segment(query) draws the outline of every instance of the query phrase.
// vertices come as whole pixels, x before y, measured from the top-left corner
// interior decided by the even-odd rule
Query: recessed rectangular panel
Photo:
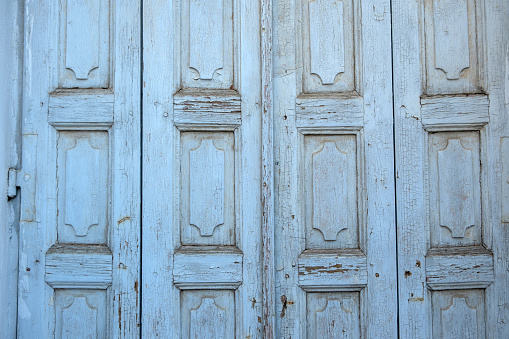
[[[360,323],[360,296],[359,292],[337,292],[335,293],[307,293],[307,338],[361,338]]]
[[[304,196],[303,200],[306,219],[306,249],[357,248],[359,236],[358,222],[357,167],[357,144],[355,135],[305,135],[304,140]]]
[[[432,292],[432,311],[433,333],[433,338],[486,338],[486,333],[485,322],[486,322],[484,290],[476,289],[466,290],[436,291]]]
[[[107,333],[108,313],[106,309],[107,302],[106,299],[106,290],[77,290],[57,289],[55,292],[55,311],[56,315],[55,324],[55,338],[71,338],[77,335],[82,338],[107,338]]]
[[[199,291],[181,291],[181,338],[187,339],[202,338],[208,338],[235,339],[235,302],[234,291],[201,290]]]
[[[233,56],[234,52],[233,33],[233,0],[186,0],[182,3],[181,58],[181,65],[183,88],[229,89],[233,84]]]
[[[430,216],[431,246],[438,247],[480,245],[482,241],[480,165],[480,147],[479,132],[442,132],[429,134],[429,160]]]
[[[108,225],[109,177],[109,149],[108,132],[104,131],[99,132],[85,131],[64,131],[59,133],[57,148],[58,218],[58,242],[63,243],[74,243],[105,244],[107,240]]]
[[[60,0],[59,68],[59,88],[107,88],[110,84],[110,0]]]
[[[469,93],[478,91],[480,87],[479,76],[479,44],[482,40],[481,33],[477,29],[477,14],[481,10],[479,1],[475,0],[425,0],[425,8],[426,74],[427,94]]]
[[[303,0],[303,30],[303,40],[302,44],[304,68],[303,80],[304,84],[304,92],[342,92],[354,90],[354,73],[355,69],[354,52],[354,7],[353,0]]]
[[[234,136],[233,132],[182,132],[181,138],[181,241],[183,245],[205,244],[210,245],[233,245],[235,241],[235,207],[234,197],[235,175]]]

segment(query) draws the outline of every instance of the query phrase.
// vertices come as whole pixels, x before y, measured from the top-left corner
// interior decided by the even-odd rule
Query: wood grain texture
[[[477,247],[461,247],[457,248],[435,249],[430,251],[426,257],[426,281],[428,286],[435,290],[450,289],[481,288],[485,288],[494,282],[493,258],[493,254],[483,248]]]
[[[346,291],[353,290],[358,291],[366,286],[368,281],[367,266],[366,256],[360,250],[339,251],[341,252],[333,251],[307,250],[300,255],[298,263],[299,286],[306,291]]]
[[[489,101],[487,95],[473,95],[469,96],[453,96],[427,97],[421,99],[421,115],[422,123],[426,128],[435,127],[448,127],[455,126],[456,128],[462,126],[466,127],[479,126],[483,126],[489,122]]]
[[[305,29],[301,28],[302,8],[308,5],[308,1],[288,1],[275,2],[274,13],[274,77],[274,141],[276,226],[275,249],[277,332],[276,337],[289,338],[306,337],[307,324],[306,313],[307,293],[299,285],[299,257],[306,248],[306,228],[304,205],[314,203],[305,198],[309,188],[304,185],[304,154],[301,140],[311,134],[327,137],[336,134],[355,134],[362,159],[357,163],[358,171],[365,179],[355,183],[357,192],[349,191],[348,200],[359,201],[359,249],[366,254],[366,265],[359,274],[365,277],[365,286],[360,293],[361,304],[360,335],[364,337],[384,337],[391,338],[397,336],[396,276],[395,245],[395,216],[393,174],[391,63],[390,54],[390,3],[382,0],[368,3],[343,2],[352,21],[345,24],[345,28],[351,24],[358,37],[354,38],[355,66],[344,69],[352,72],[359,81],[352,81],[351,87],[329,88],[323,93],[311,90],[302,83],[302,49],[306,48],[302,39]],[[339,263],[330,263],[326,257],[319,257],[313,266],[326,268]],[[333,171],[329,169],[327,174],[339,178],[338,169]],[[335,285],[336,276],[326,284]],[[314,22],[319,26],[333,29],[329,26]],[[338,154],[328,152],[329,158]],[[369,312],[374,306],[378,312]],[[320,285],[320,279],[316,279],[315,284]]]
[[[273,0],[262,0],[260,5],[261,9],[261,48],[260,52],[261,58],[261,131],[262,135],[261,140],[261,175],[262,189],[261,194],[262,222],[261,226],[263,247],[262,273],[263,277],[262,299],[263,305],[262,309],[263,319],[263,337],[269,339],[277,338],[275,311],[276,304],[275,251],[275,192],[276,188],[274,168],[274,127],[273,84],[273,16]]]
[[[114,119],[114,94],[109,90],[93,90],[84,92],[82,91],[60,91],[50,94],[49,103],[48,122],[57,128],[61,129],[70,128],[68,129],[85,128],[102,128],[112,126]]]
[[[114,123],[112,132],[115,137],[112,152],[112,184],[111,193],[113,198],[111,217],[110,248],[113,254],[113,280],[110,293],[113,299],[111,306],[114,311],[110,322],[113,337],[122,338],[140,336],[140,273],[141,191],[141,104],[140,100],[141,68],[141,29],[140,2],[135,0],[120,0],[115,3],[115,24],[114,77],[115,89]]]
[[[210,3],[196,0],[193,6],[209,7],[213,4],[222,7],[223,31],[220,23],[210,34],[214,36],[213,41],[202,41],[204,36],[193,36],[194,41],[203,43],[199,50],[193,47],[200,54],[193,60],[217,65],[216,58],[207,58],[209,51],[203,49],[207,44],[221,42],[223,46],[214,46],[224,51],[222,68],[202,77],[195,79],[197,73],[188,72],[189,20],[195,20],[196,28],[216,20],[203,13],[195,17],[187,15],[190,2],[157,1],[144,4],[144,15],[143,136],[143,224],[143,337],[183,338],[190,335],[262,338],[262,295],[261,186],[260,182],[261,158],[261,121],[260,2],[223,1]],[[224,205],[219,208],[218,200],[203,192],[211,182],[215,187],[218,181],[207,175],[213,169],[223,173],[224,191]],[[200,235],[182,232],[181,224],[191,216],[190,203],[191,200],[193,220],[202,224],[211,221],[217,225],[209,238],[210,230]],[[205,255],[183,250],[182,244],[192,244],[195,250],[204,250],[208,243],[219,245]],[[192,200],[181,192],[186,190],[188,170],[193,171],[194,192]],[[236,247],[235,256],[244,260],[222,258],[222,249]],[[229,320],[225,331],[224,322],[202,322],[223,315]],[[185,157],[193,149],[193,163],[202,168],[190,168]],[[224,227],[224,233],[221,239],[213,239]],[[209,148],[198,148],[200,139]],[[224,167],[220,169],[220,158],[224,158]],[[204,179],[205,185],[196,183],[198,179]],[[212,211],[213,220],[204,211]]]
[[[219,251],[214,248],[208,251],[184,250],[180,250],[174,255],[173,273],[175,285],[181,289],[236,289],[242,282],[242,268],[243,264],[242,253],[239,251]]]
[[[111,54],[113,42],[111,38],[114,30],[112,10],[114,2],[107,0],[88,1],[72,0],[58,0],[59,9],[57,18],[59,22],[59,32],[54,32],[58,37],[58,63],[56,69],[58,73],[58,88],[107,88],[112,86],[112,63],[114,59]]]
[[[179,4],[180,8],[180,15],[174,17],[180,20],[179,30],[180,34],[180,57],[179,64],[183,88],[222,89],[226,89],[235,86],[235,74],[236,70],[238,41],[236,41],[235,33],[240,24],[235,1],[231,0],[215,0],[211,1],[197,0],[186,0]]]
[[[482,92],[485,68],[485,36],[484,1],[474,0],[425,0],[423,4],[424,27],[423,28],[425,40],[423,42],[425,65],[425,85],[427,94],[448,94],[477,93]]]
[[[507,305],[507,274],[498,273],[507,269],[507,236],[507,230],[500,226],[500,159],[502,155],[499,137],[507,135],[507,97],[504,93],[507,83],[500,74],[506,74],[507,40],[499,35],[508,29],[504,16],[508,13],[507,5],[496,1],[462,1],[461,6],[466,6],[467,18],[455,13],[466,9],[448,8],[440,13],[432,13],[437,1],[425,1],[423,11],[418,2],[393,1],[393,26],[395,125],[398,222],[398,250],[400,337],[425,338],[447,336],[465,337],[469,335],[491,338],[508,336],[508,312],[501,305]],[[469,195],[481,189],[480,198],[473,204],[477,224],[483,223],[482,233],[475,236],[479,244],[488,249],[483,255],[477,254],[467,241],[462,246],[467,253],[451,255],[445,249],[435,248],[428,253],[431,237],[437,239],[439,229],[429,228],[430,213],[435,214],[435,197],[429,194],[427,183],[431,176],[425,174],[430,166],[426,154],[431,135],[439,131],[461,134],[478,133],[479,149],[480,158],[472,161],[475,170],[481,174],[473,180],[476,188],[469,190]],[[437,20],[444,20],[437,26],[468,31],[468,67],[448,79],[444,70],[433,70],[436,66],[433,60],[435,34],[432,29]],[[453,307],[452,296],[465,300],[470,309],[477,309],[477,325],[478,329],[485,328],[487,332],[471,330],[476,321],[469,318],[469,311],[463,306]],[[458,51],[451,50],[447,56],[453,64],[465,63]],[[452,307],[456,316],[448,318],[447,324],[440,325],[440,314]],[[468,297],[477,295],[485,298],[485,302],[469,304]],[[452,242],[461,240],[457,239],[433,245],[457,248]],[[441,52],[448,48],[455,49],[460,45],[447,44],[441,47]],[[443,303],[436,298],[442,292],[449,300]],[[425,64],[422,64],[421,48],[425,49]],[[441,161],[457,161],[448,155]],[[454,171],[470,172],[464,166]],[[479,290],[462,290],[470,286]],[[431,293],[425,286],[438,291]],[[425,27],[419,25],[423,18]],[[462,327],[469,329],[462,332]]]
[[[355,128],[360,128],[364,125],[363,102],[363,98],[355,94],[342,96],[334,95],[327,96],[314,94],[315,95],[300,95],[296,101],[296,126],[302,128],[326,128],[332,126],[337,126]]]
[[[46,254],[45,268],[45,281],[55,289],[59,288],[66,289],[106,289],[112,284],[112,254],[108,247],[104,245],[53,245]]]

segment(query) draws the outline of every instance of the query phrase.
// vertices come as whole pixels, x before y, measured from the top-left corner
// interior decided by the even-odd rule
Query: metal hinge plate
[[[17,187],[19,187],[20,186],[18,182],[18,174],[19,170],[11,168],[10,168],[8,172],[8,185],[7,194],[8,198],[14,198],[17,194]]]

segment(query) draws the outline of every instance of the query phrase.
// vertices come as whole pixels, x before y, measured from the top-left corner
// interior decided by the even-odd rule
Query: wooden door
[[[261,180],[261,108],[260,3],[256,1],[224,0],[190,0],[178,1],[159,0],[145,2],[143,10],[143,148],[142,311],[142,338],[262,338],[262,295]]]
[[[19,237],[18,338],[50,338],[91,337],[104,338],[138,337],[140,321],[139,304],[140,293],[140,150],[140,2],[136,0],[109,1],[53,0],[49,1],[26,1],[24,9],[24,45],[22,169],[18,176],[21,189],[22,204]]]
[[[509,245],[508,221],[509,135],[507,109],[507,41],[501,38],[507,31],[507,6],[501,1],[465,0],[457,1],[427,0],[411,2],[395,0],[393,4],[394,98],[398,236],[398,263],[400,338],[509,338],[508,281],[507,265]]]
[[[274,3],[274,114],[276,230],[275,237],[276,308],[277,338],[397,338],[396,228],[394,185],[390,2],[384,0],[368,1],[346,0],[279,0]]]

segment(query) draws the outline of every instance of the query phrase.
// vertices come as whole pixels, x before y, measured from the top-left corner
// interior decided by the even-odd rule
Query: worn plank
[[[239,251],[221,251],[213,247],[210,251],[198,250],[200,251],[182,249],[176,252],[174,256],[173,272],[174,282],[176,286],[182,289],[236,289],[242,282],[242,268],[243,264],[242,253]]]
[[[421,99],[421,112],[422,124],[426,127],[457,126],[462,127],[483,126],[489,122],[489,100],[487,95],[471,95],[469,96],[450,96],[426,97]]]
[[[462,247],[458,248],[451,248],[431,250],[426,257],[426,281],[428,286],[435,290],[444,289],[485,288],[494,282],[493,254],[481,247]]]
[[[45,269],[45,281],[54,288],[79,289],[106,289],[111,285],[112,279],[112,254],[108,247],[104,245],[53,245],[46,254]]]
[[[327,95],[305,94],[298,97],[296,101],[296,125],[300,128],[326,128],[332,126],[356,128],[360,128],[364,125],[363,102],[363,98],[357,95]]]
[[[321,292],[328,291],[347,291],[354,290],[358,291],[366,286],[368,281],[367,266],[367,260],[365,255],[359,250],[353,250],[349,251],[343,250],[338,253],[334,251],[307,250],[301,254],[298,261],[299,279],[299,284],[305,291],[317,291]]]
[[[58,128],[82,128],[87,127],[91,128],[95,127],[102,128],[112,126],[114,118],[114,94],[109,90],[87,90],[87,92],[66,90],[67,91],[58,91],[51,94],[49,100],[48,122],[52,125]]]

